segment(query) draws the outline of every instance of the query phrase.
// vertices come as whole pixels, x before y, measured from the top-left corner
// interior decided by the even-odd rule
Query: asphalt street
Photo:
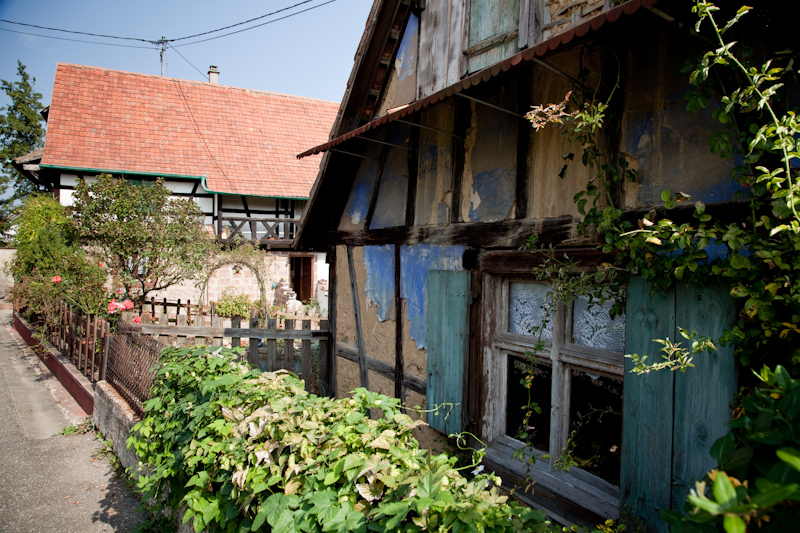
[[[138,510],[139,501],[115,472],[102,452],[104,448],[93,432],[70,435],[59,435],[65,427],[83,422],[88,417],[52,374],[11,328],[12,311],[0,311],[0,532],[29,533],[62,532],[68,533],[125,532],[134,530],[146,517]]]

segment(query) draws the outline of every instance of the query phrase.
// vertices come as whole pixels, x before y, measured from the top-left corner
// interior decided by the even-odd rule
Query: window
[[[506,59],[518,52],[520,9],[520,0],[470,0],[466,38],[468,45],[464,51],[467,59],[467,72],[471,73]]]
[[[490,384],[482,430],[491,443],[488,452],[489,458],[522,477],[526,475],[526,463],[512,457],[515,451],[525,447],[524,438],[533,444],[537,458],[530,473],[544,493],[554,495],[604,518],[618,518],[619,479],[622,431],[623,365],[625,321],[623,316],[610,318],[611,301],[600,304],[582,296],[569,304],[554,304],[546,299],[550,285],[529,279],[487,275],[483,293],[490,296],[491,312],[485,314],[484,345],[488,347],[484,368]],[[525,413],[534,402],[542,413],[532,412],[525,425]],[[540,334],[545,348],[533,354]],[[531,383],[530,392],[523,382],[526,378]],[[533,501],[549,508],[548,503]]]

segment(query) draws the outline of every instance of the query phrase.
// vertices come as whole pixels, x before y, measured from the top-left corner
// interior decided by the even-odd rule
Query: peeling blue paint
[[[463,257],[465,246],[437,246],[420,244],[420,245],[403,245],[400,252],[401,268],[401,295],[406,301],[407,312],[410,325],[410,337],[416,341],[417,349],[427,349],[427,336],[426,332],[427,314],[427,279],[429,270],[463,270]]]
[[[397,57],[401,62],[398,72],[398,80],[403,81],[409,76],[414,76],[416,64],[415,58],[416,46],[411,46],[416,44],[416,37],[419,31],[419,20],[417,16],[412,13],[409,18],[404,35],[397,53]]]
[[[365,293],[366,297],[377,306],[377,316],[380,321],[385,321],[388,317],[394,298],[394,274],[395,270],[394,251],[394,245],[387,245],[383,246],[363,246],[363,255],[366,272]]]
[[[470,205],[469,216],[471,221],[493,221],[504,220],[508,217],[515,193],[515,185],[516,169],[498,168],[491,171],[482,172],[473,177],[473,199]]]
[[[707,138],[720,127],[712,115],[713,109],[720,103],[712,100],[708,107],[692,114],[686,112],[684,96],[689,89],[682,85],[680,89],[672,92],[661,102],[656,102],[657,110],[645,112],[641,110],[631,113],[627,121],[624,149],[638,160],[640,183],[637,200],[638,205],[661,204],[660,195],[665,188],[690,195],[692,201],[712,203],[728,200],[744,188],[729,177],[732,167],[741,163],[741,158],[724,160],[713,154],[707,148]]]
[[[349,217],[352,223],[358,225],[364,221],[369,207],[369,203],[375,183],[378,170],[378,161],[372,160],[363,160],[356,175],[345,210],[345,214]]]

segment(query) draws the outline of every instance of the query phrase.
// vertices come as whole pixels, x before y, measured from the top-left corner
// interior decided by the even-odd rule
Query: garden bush
[[[74,306],[86,313],[95,314],[101,312],[107,303],[105,284],[107,277],[105,270],[81,248],[77,233],[64,208],[55,199],[45,196],[34,196],[27,199],[20,209],[16,224],[17,230],[14,243],[17,249],[15,256],[8,269],[16,281],[12,293],[18,306],[26,309],[29,316],[37,316],[52,313],[61,302]]]
[[[241,292],[237,292],[233,287],[225,287],[220,297],[215,305],[215,313],[221,317],[235,317],[248,318],[254,305],[247,294]]]
[[[145,403],[145,418],[135,426],[127,443],[142,459],[138,487],[147,498],[165,498],[172,508],[188,507],[182,521],[193,520],[194,530],[225,531],[328,532],[405,531],[550,531],[543,512],[517,505],[497,490],[498,478],[480,473],[469,481],[459,473],[455,458],[425,452],[410,433],[420,423],[403,413],[398,400],[360,389],[349,399],[322,398],[306,393],[300,380],[289,372],[262,373],[239,362],[239,350],[202,348],[166,348],[152,391],[152,399]],[[369,412],[381,412],[381,417],[372,419]]]

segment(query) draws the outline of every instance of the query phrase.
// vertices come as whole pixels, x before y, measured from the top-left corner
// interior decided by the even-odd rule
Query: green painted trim
[[[160,177],[167,178],[179,178],[200,180],[203,190],[209,193],[220,195],[241,196],[294,200],[308,200],[308,197],[290,197],[263,195],[235,193],[231,193],[211,190],[206,185],[206,176],[187,175],[146,172],[136,172],[108,169],[101,169],[85,167],[75,167],[40,164],[41,168],[86,172],[142,176]]]
[[[148,172],[127,171],[108,169],[102,169],[83,167],[77,167],[61,166],[45,164],[40,164],[40,168],[45,168],[65,170],[86,172],[131,175],[146,176],[170,178],[180,178],[195,179],[195,180],[204,178],[203,176],[168,174]]]
[[[201,186],[206,192],[220,195],[237,196],[259,197],[264,198],[284,199],[291,200],[308,200],[308,197],[284,197],[280,196],[258,195],[249,194],[233,193],[226,192],[216,191],[209,189],[206,185],[206,176],[200,177],[201,181]]]

